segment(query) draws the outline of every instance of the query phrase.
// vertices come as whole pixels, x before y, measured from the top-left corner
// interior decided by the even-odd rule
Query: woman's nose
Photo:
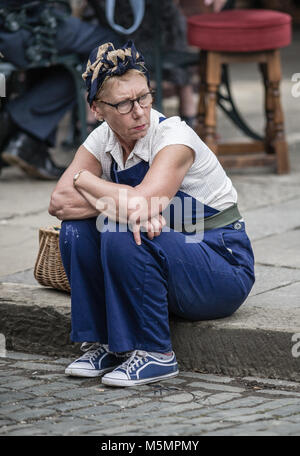
[[[132,111],[134,115],[139,116],[141,116],[143,113],[144,112],[142,107],[140,105],[136,99],[134,102],[133,109]]]

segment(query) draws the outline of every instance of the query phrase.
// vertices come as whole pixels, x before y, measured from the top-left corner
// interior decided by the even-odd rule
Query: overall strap
[[[119,183],[118,172],[118,166],[114,158],[112,157],[111,156],[112,160],[110,171],[110,175],[112,182]],[[160,116],[159,119],[159,123],[164,122],[162,121],[166,120],[166,117],[162,116]]]
[[[117,183],[119,183],[118,177],[117,172],[118,174],[117,168],[117,164],[114,158],[112,157],[111,156],[112,160],[110,171],[110,175],[112,182]]]

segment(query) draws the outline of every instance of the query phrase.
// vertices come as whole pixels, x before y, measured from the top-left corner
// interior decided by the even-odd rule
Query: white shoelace
[[[134,370],[138,366],[143,364],[143,361],[148,361],[147,357],[148,353],[145,351],[135,350],[129,358],[117,368],[119,369],[123,369],[127,372],[129,373]]]
[[[89,348],[81,347],[82,350],[85,351],[84,356],[83,354],[80,358],[80,360],[85,360],[92,361],[102,354],[106,351],[107,351],[103,345],[99,345],[97,342],[90,347]]]
[[[101,346],[103,347],[107,347],[103,344],[98,343],[100,342],[83,342],[80,347],[80,350],[84,352],[86,352],[93,349],[93,350]]]

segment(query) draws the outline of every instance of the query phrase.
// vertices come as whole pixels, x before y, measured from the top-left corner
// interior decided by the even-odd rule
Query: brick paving
[[[130,388],[114,388],[102,385],[99,378],[91,379],[68,377],[64,375],[64,368],[72,360],[67,358],[57,358],[18,352],[7,352],[6,357],[0,358],[0,436],[36,436],[40,435],[55,436],[189,436],[216,435],[226,436],[245,435],[300,435],[300,383],[280,380],[251,377],[233,378],[226,376],[181,371],[178,377],[158,383]]]

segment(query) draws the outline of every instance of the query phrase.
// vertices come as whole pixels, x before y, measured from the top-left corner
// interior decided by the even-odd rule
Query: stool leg
[[[262,74],[265,91],[265,118],[266,122],[265,129],[265,149],[267,153],[274,153],[274,149],[272,145],[275,136],[274,115],[274,110],[272,93],[272,89],[270,84],[268,80],[267,69],[267,63],[260,63],[259,66]]]
[[[211,150],[217,154],[217,148],[218,150],[216,133],[217,117],[216,106],[217,108],[217,94],[221,81],[221,61],[219,53],[207,51],[206,78],[206,83],[207,81],[206,90],[207,98],[205,118],[205,141],[207,145]]]
[[[288,173],[290,169],[289,163],[288,148],[284,132],[284,118],[281,104],[280,95],[281,67],[279,50],[276,50],[269,53],[267,59],[267,89],[269,93],[268,96],[269,97],[268,104],[270,123],[270,134],[272,137],[272,147],[276,155],[277,169],[277,173],[280,174]]]

